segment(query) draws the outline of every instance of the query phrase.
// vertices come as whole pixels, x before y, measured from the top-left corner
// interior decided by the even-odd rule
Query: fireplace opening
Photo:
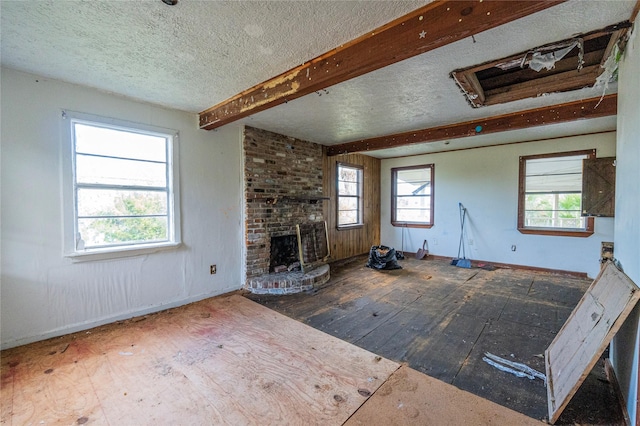
[[[276,273],[288,271],[296,271],[300,270],[299,256],[297,235],[293,234],[294,235],[288,235],[275,237],[271,237],[270,263],[269,270],[270,273]]]

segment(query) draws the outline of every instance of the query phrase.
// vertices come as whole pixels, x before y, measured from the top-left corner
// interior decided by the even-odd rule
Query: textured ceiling
[[[15,1],[1,0],[2,65],[52,78],[88,86],[176,109],[198,112],[372,30],[425,4],[413,1],[209,1],[182,0],[172,8],[158,0],[138,1]],[[452,70],[510,55],[530,48],[629,19],[635,1],[572,0],[541,12],[371,73],[246,118],[242,121],[253,126],[328,145],[376,136],[464,121],[600,95],[603,88],[587,89],[476,109],[470,107],[449,75]],[[582,125],[554,125],[507,133],[499,137],[477,136],[463,143],[471,146],[615,129],[615,119],[598,119]],[[415,154],[455,148],[440,143],[371,153],[381,157]]]
[[[89,86],[181,110],[199,112],[248,88],[355,38],[419,7],[426,2],[414,1],[206,1],[181,0],[173,8],[158,0],[134,1],[73,1],[65,0],[47,1],[1,0],[2,65],[56,79]]]

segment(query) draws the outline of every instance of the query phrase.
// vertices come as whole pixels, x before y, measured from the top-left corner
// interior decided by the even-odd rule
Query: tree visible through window
[[[582,187],[582,165],[584,159],[595,157],[595,151],[583,151],[520,157],[520,182],[518,226],[521,232],[532,233],[570,235],[580,235],[585,232],[589,234],[593,232],[593,219],[581,217]]]
[[[71,118],[74,218],[75,241],[73,251],[78,252],[95,249],[102,250],[119,247],[175,243],[176,239],[174,222],[173,159],[173,135],[139,128],[130,128],[103,123]]]
[[[337,163],[337,224],[338,228],[359,226],[363,225],[363,167],[357,166]]]
[[[394,226],[423,227],[429,227],[433,226],[434,189],[433,187],[434,177],[434,164],[397,168],[392,169],[392,194],[391,221]]]

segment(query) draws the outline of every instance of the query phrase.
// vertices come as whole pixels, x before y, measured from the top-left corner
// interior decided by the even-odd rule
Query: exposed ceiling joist
[[[328,146],[326,152],[330,156],[355,152],[363,152],[397,147],[419,143],[435,142],[445,140],[487,134],[566,122],[582,119],[610,116],[617,114],[617,94],[611,94],[601,98],[594,98],[556,105],[549,106],[471,121],[419,130],[363,140],[337,145]]]
[[[470,1],[446,0],[433,2],[411,13],[267,81],[257,85],[223,102],[200,113],[200,128],[211,130],[242,118],[339,83],[443,46],[556,5],[566,0],[540,1]]]

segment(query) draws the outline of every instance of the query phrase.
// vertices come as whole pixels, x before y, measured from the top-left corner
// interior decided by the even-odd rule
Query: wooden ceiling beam
[[[433,2],[388,24],[271,79],[234,96],[200,113],[199,118],[200,128],[211,130],[242,118],[339,83],[443,46],[556,5],[566,0],[540,1],[521,1],[443,0]]]
[[[617,94],[610,94],[601,99],[600,97],[544,107],[459,123],[362,140],[338,145],[327,146],[326,151],[328,156],[357,152],[362,152],[447,140],[520,129],[566,122],[582,119],[596,118],[614,115],[617,113]]]

